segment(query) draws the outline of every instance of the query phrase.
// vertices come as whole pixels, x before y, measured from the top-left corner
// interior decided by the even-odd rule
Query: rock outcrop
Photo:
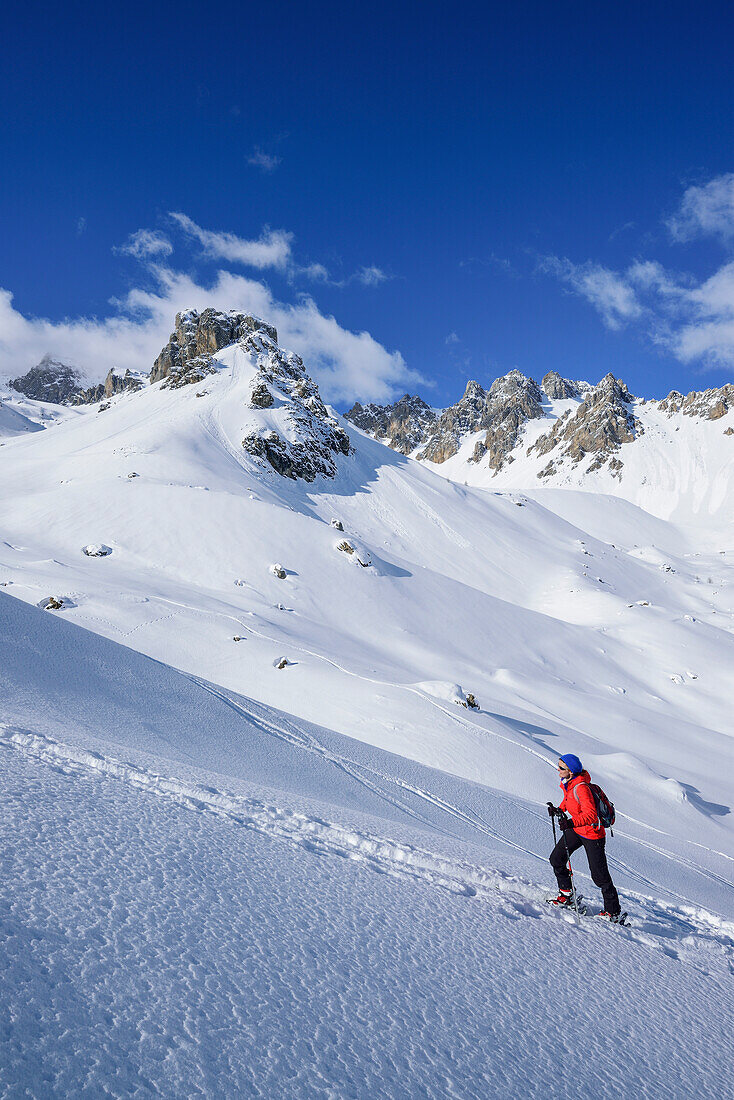
[[[27,397],[34,400],[58,404],[70,403],[82,390],[80,374],[76,369],[46,354],[36,366],[32,368],[24,375],[9,382],[10,387]]]
[[[543,378],[541,382],[541,390],[552,400],[579,399],[583,393],[588,392],[591,388],[588,383],[572,381],[563,377],[556,371],[550,371]]]
[[[135,392],[143,386],[143,378],[139,375],[127,370],[124,375],[119,375],[110,370],[103,383],[80,391],[70,399],[69,404],[76,405],[89,404],[107,400],[116,395],[125,392]]]
[[[621,476],[622,464],[616,454],[623,443],[631,441],[643,429],[630,408],[633,398],[625,384],[609,373],[598,385],[590,389],[574,413],[568,412],[554,423],[553,428],[537,440],[527,451],[542,455],[554,453],[551,461],[539,472],[538,477],[548,477],[557,471],[557,461],[566,458],[577,464],[588,455],[594,455],[587,472],[599,469],[606,463],[614,476]]]
[[[259,393],[261,402],[265,391],[272,397],[273,391],[277,391],[280,407],[277,412],[284,417],[286,430],[282,436],[273,428],[263,428],[249,432],[242,441],[242,445],[249,454],[266,462],[280,475],[296,480],[301,479],[311,482],[318,476],[333,477],[337,471],[337,455],[349,455],[351,451],[349,436],[324,405],[315,382],[309,377],[299,356],[278,347],[273,328],[263,325],[238,338],[240,345],[255,358],[257,369],[251,391],[251,398]]]
[[[345,414],[345,418],[376,439],[384,442],[393,449],[405,455],[409,455],[426,440],[436,421],[436,412],[419,397],[405,394],[400,400],[390,405],[382,406],[374,404],[362,405],[357,403]]]
[[[496,472],[511,458],[510,453],[517,444],[521,429],[528,420],[543,416],[543,395],[537,384],[517,370],[513,370],[493,383],[487,392],[475,380],[469,383],[462,399],[443,413],[437,421],[434,434],[417,458],[440,463],[457,453],[463,435],[485,430],[485,439],[477,441],[470,461],[480,462],[488,455],[488,466]]]
[[[165,385],[173,388],[201,381],[215,370],[212,360],[213,354],[254,332],[263,332],[277,345],[277,332],[274,327],[251,315],[234,311],[222,312],[208,307],[201,313],[193,309],[184,310],[175,316],[175,330],[155,361],[150,376],[151,383],[165,379]]]
[[[459,448],[462,436],[481,430],[482,420],[488,393],[475,381],[470,381],[460,401],[445,410],[436,421],[433,431],[421,453],[416,456],[440,464],[456,454]]]
[[[20,378],[13,380],[9,383],[12,388],[32,399],[57,404],[80,405],[102,401],[122,392],[138,390],[143,384],[143,378],[129,370],[123,375],[115,374],[113,370],[109,371],[104,382],[88,388],[82,388],[79,371],[47,355],[37,365]]]
[[[669,417],[679,412],[689,416],[697,416],[710,420],[719,419],[728,413],[730,409],[734,408],[734,384],[725,384],[724,386],[703,391],[692,391],[684,397],[680,392],[674,390],[670,392],[666,398],[658,402],[658,408],[667,413]]]

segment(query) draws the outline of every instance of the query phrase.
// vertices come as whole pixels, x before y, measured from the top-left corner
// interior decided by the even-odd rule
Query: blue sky
[[[438,406],[457,400],[470,377],[485,384],[514,366],[538,378],[549,369],[595,381],[610,369],[643,397],[722,384],[734,376],[734,134],[731,5],[722,3],[455,3],[269,4],[128,5],[109,12],[84,3],[17,7],[2,29],[3,103],[0,121],[4,166],[0,183],[0,375],[23,373],[47,350],[97,376],[111,365],[149,367],[181,306],[213,304],[266,311],[317,374],[327,397],[343,408],[353,398],[382,400],[416,389]]]

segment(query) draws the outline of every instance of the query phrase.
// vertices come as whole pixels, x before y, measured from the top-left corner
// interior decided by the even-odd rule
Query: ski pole
[[[547,802],[548,812],[551,819],[554,839],[554,847],[557,843],[557,839],[555,821],[555,808],[552,802]]]
[[[579,914],[578,900],[573,879],[573,873],[571,863],[571,857],[565,828],[562,832],[567,855],[567,860],[571,885],[572,895],[574,903],[574,907],[578,920]]]

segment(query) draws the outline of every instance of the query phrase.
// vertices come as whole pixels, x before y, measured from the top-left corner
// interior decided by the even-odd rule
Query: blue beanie
[[[565,763],[574,776],[580,774],[583,770],[582,764],[579,758],[573,754],[567,754],[559,757],[559,759]]]

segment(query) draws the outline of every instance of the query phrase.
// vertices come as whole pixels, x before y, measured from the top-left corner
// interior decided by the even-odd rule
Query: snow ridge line
[[[545,892],[536,884],[508,874],[439,855],[412,845],[401,843],[252,798],[166,776],[98,752],[58,742],[49,736],[22,730],[0,723],[0,747],[18,750],[27,757],[54,766],[70,775],[84,773],[121,781],[190,810],[210,813],[271,839],[285,840],[313,853],[339,856],[366,865],[375,871],[396,878],[407,876],[460,897],[477,897],[500,904],[500,913],[576,922],[573,912],[554,911],[542,902]],[[712,952],[734,976],[734,924],[696,905],[678,906],[636,894],[635,926],[615,929],[615,933],[709,972]],[[592,922],[583,922],[582,931],[592,931]]]

